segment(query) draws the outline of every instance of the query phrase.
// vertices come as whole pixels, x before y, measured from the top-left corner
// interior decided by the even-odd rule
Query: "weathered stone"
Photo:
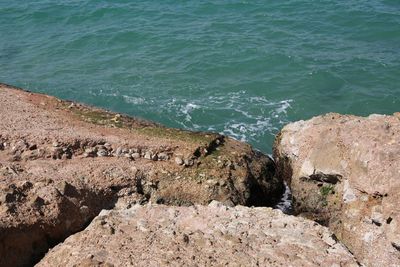
[[[36,209],[40,209],[44,204],[45,203],[44,199],[40,198],[42,197],[36,196],[32,199],[31,204],[31,206]]]
[[[86,148],[84,154],[83,153],[84,157],[93,157],[97,155],[97,149],[95,148]]]
[[[56,186],[57,190],[59,191],[61,195],[67,195],[72,196],[76,191],[75,187],[69,183],[65,181],[60,181]]]
[[[132,155],[128,153],[124,154],[124,156],[125,158],[132,159]]]
[[[62,148],[58,147],[53,147],[51,154],[51,157],[54,159],[61,159],[63,154],[64,154],[64,152]]]
[[[150,160],[152,159],[152,153],[150,151],[147,151],[146,153],[145,151],[144,158]]]
[[[105,144],[104,142],[104,147],[109,150],[112,148],[111,144],[106,142]]]
[[[269,208],[249,208],[241,206],[230,208],[213,201],[209,206],[183,207],[171,207],[159,205],[134,206],[127,210],[102,211],[100,215],[83,231],[68,238],[61,244],[50,250],[37,266],[81,266],[87,255],[93,255],[92,260],[100,262],[107,262],[116,266],[162,266],[166,265],[177,266],[224,266],[228,265],[249,266],[358,266],[357,262],[344,246],[337,242],[330,231],[326,228],[306,219],[285,215],[280,211]],[[108,251],[104,255],[101,251]]]
[[[139,159],[141,157],[139,153],[135,152],[137,153],[132,153],[132,155],[131,155],[133,159]]]
[[[117,129],[110,121],[114,114],[107,111],[81,105],[75,105],[71,108],[66,108],[70,104],[49,96],[25,92],[0,84],[0,142],[7,145],[8,150],[23,137],[27,144],[36,143],[39,149],[27,150],[28,145],[12,153],[0,152],[0,189],[1,198],[5,201],[0,206],[0,266],[29,266],[38,261],[49,248],[62,241],[69,235],[83,230],[94,216],[104,209],[120,205],[127,207],[136,203],[158,202],[170,205],[179,205],[208,204],[212,199],[233,205],[271,205],[279,196],[282,184],[274,175],[274,164],[267,156],[253,150],[249,145],[226,137],[218,153],[238,166],[235,170],[231,169],[220,169],[216,166],[213,155],[197,154],[197,148],[212,147],[219,135],[198,133],[163,127],[154,123],[124,116],[120,118]],[[180,168],[174,162],[147,160],[130,161],[115,157],[98,157],[97,152],[103,149],[115,156],[116,152],[107,147],[105,139],[112,144],[112,148],[122,153],[122,148],[138,148],[137,153],[149,151],[189,157],[195,154],[198,165],[188,168]],[[201,181],[199,172],[218,181],[218,185],[210,187]],[[51,160],[53,149],[57,152],[54,158],[68,159],[68,155],[82,155],[93,158],[85,159],[80,156],[63,161]],[[20,185],[20,181],[30,181],[34,186],[28,189]],[[56,147],[52,146],[53,139],[62,145]],[[13,162],[11,156],[16,159],[24,161]],[[45,102],[47,106],[40,106],[39,102]],[[191,245],[193,239],[187,234]],[[114,227],[117,235],[119,230]]]
[[[185,166],[192,166],[194,164],[194,160],[190,158],[189,159],[185,159],[184,162]]]
[[[58,147],[61,145],[56,141],[55,140],[52,144],[53,147]]]
[[[29,146],[29,150],[36,150],[37,149],[37,145],[36,144],[32,144],[30,145]]]
[[[163,153],[159,153],[158,156],[158,160],[165,161],[169,159],[169,158],[168,154],[161,152]]]
[[[151,158],[153,161],[157,161],[158,159],[158,155],[159,154],[155,153],[151,155]]]
[[[177,157],[175,157],[175,163],[178,165],[183,165],[184,163],[185,162],[181,159],[183,158]]]
[[[99,149],[97,152],[97,156],[101,157],[105,157],[108,156],[108,151],[105,149]]]
[[[330,227],[336,235],[354,254],[360,262],[368,266],[400,266],[400,259],[399,252],[392,244],[400,235],[400,119],[394,116],[372,115],[367,118],[334,114],[329,114],[306,121],[295,122],[285,126],[277,137],[274,149],[274,156],[280,176],[284,178],[291,187],[294,199],[295,212],[316,220],[321,223]]]
[[[14,153],[18,152],[20,153],[24,152],[24,151],[27,147],[28,146],[26,142],[23,140],[19,140],[13,144],[11,148],[12,152]]]
[[[122,155],[122,148],[120,147],[118,147],[115,152],[115,156],[119,157],[120,156]]]

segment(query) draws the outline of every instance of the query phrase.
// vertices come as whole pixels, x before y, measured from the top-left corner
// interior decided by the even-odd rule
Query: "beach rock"
[[[106,211],[102,211],[85,230],[68,238],[61,244],[50,250],[36,266],[81,266],[87,262],[91,264],[106,263],[111,266],[226,266],[358,266],[356,260],[346,248],[338,242],[327,228],[307,219],[284,215],[281,211],[268,208],[227,207],[217,202],[212,202],[209,206],[171,207],[160,205],[136,205],[129,209]]]
[[[315,220],[329,227],[342,242],[352,251],[359,261],[367,266],[400,266],[400,255],[396,245],[400,237],[400,118],[395,116],[372,115],[368,117],[359,117],[335,114],[331,113],[313,118],[307,121],[299,121],[285,126],[277,137],[274,149],[274,156],[279,174],[286,180],[292,191],[296,213]]]
[[[186,131],[164,127],[154,123],[121,115],[115,128],[114,113],[78,104],[71,107],[71,102],[65,102],[50,96],[32,93],[0,84],[0,143],[7,143],[5,150],[0,152],[0,266],[31,266],[41,258],[48,249],[72,234],[84,229],[102,209],[109,209],[117,205],[127,207],[136,203],[162,203],[168,205],[179,205],[208,204],[214,199],[230,205],[271,206],[279,199],[283,189],[282,181],[275,175],[275,163],[267,156],[255,150],[249,145],[218,134]],[[167,158],[162,154],[179,155],[183,158],[195,158],[196,164],[188,168],[184,168],[173,161],[157,159]],[[127,160],[124,155],[133,153],[147,153],[149,160]],[[224,163],[229,161],[236,167],[218,166],[218,156]],[[28,181],[34,186],[27,188],[20,185],[20,181]],[[28,150],[29,144],[37,144],[38,149]],[[199,154],[202,148],[208,148],[208,155]],[[217,182],[208,185],[207,179]],[[58,143],[55,147],[54,140]]]

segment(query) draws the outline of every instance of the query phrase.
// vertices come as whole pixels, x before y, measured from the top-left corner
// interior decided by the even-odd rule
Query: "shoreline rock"
[[[169,128],[150,122],[76,103],[61,100],[50,96],[28,92],[0,83],[0,176],[0,255],[9,255],[0,259],[0,266],[12,266],[31,265],[39,260],[48,249],[72,234],[83,229],[101,210],[115,207],[124,208],[149,202],[172,205],[208,204],[211,200],[218,200],[228,205],[271,206],[278,200],[284,185],[275,175],[275,164],[269,157],[252,149],[249,145],[215,133],[193,132]],[[175,162],[176,156],[183,160],[183,165]]]
[[[315,220],[323,225],[328,226],[335,234],[354,254],[359,261],[367,266],[400,266],[400,253],[398,246],[400,238],[400,117],[397,113],[393,116],[373,115],[366,117],[360,117],[332,113],[321,116],[315,117],[307,121],[301,121],[289,124],[283,128],[277,137],[274,147],[274,156],[277,166],[278,175],[288,183],[292,191],[295,210],[295,214]]]
[[[256,265],[358,266],[360,261],[365,266],[400,266],[400,208],[400,112],[390,116],[372,115],[366,118],[331,113],[285,126],[277,136],[274,147],[274,161],[249,145],[215,133],[195,132],[169,128],[150,122],[45,95],[32,93],[0,83],[0,256],[0,266],[23,266],[36,264],[40,266],[97,265],[106,266],[145,263],[152,265],[182,264],[205,265],[231,264]],[[243,206],[265,206],[285,208],[299,217],[289,216],[270,208],[251,208]]]

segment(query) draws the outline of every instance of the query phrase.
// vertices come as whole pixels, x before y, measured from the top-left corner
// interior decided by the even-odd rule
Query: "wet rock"
[[[166,265],[177,266],[183,265],[190,266],[223,266],[233,264],[240,266],[352,266],[358,266],[356,260],[346,248],[335,240],[331,232],[326,228],[308,220],[285,215],[279,211],[268,208],[249,208],[241,206],[230,208],[219,203],[213,202],[208,206],[182,207],[170,207],[162,205],[148,205],[144,206],[136,205],[129,209],[104,211],[83,231],[66,239],[63,243],[49,251],[37,266],[59,266],[72,265],[81,266],[87,255],[93,255],[92,260],[107,262],[116,266],[126,266],[127,262],[132,262],[131,265],[152,266],[162,266]],[[107,255],[101,252],[107,250]]]
[[[319,222],[330,227],[338,238],[352,251],[359,261],[367,266],[400,266],[400,260],[398,252],[391,244],[392,240],[400,235],[400,228],[393,225],[400,225],[400,215],[398,205],[400,201],[400,156],[400,120],[394,116],[372,115],[366,118],[336,114],[332,113],[312,118],[311,120],[292,123],[284,127],[278,136],[274,148],[274,155],[279,175],[287,181],[293,192],[295,213],[314,219]]]

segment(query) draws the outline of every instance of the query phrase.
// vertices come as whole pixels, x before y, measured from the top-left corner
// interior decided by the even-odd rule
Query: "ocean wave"
[[[277,133],[282,125],[288,122],[287,113],[291,108],[292,99],[288,99],[277,101],[270,100],[263,96],[254,96],[248,97],[249,93],[244,91],[231,92],[224,95],[213,95],[195,99],[181,98],[174,98],[161,107],[163,113],[169,114],[171,119],[178,125],[186,129],[213,131],[227,135],[238,140],[250,142],[258,147],[265,147],[266,139],[269,139]]]

